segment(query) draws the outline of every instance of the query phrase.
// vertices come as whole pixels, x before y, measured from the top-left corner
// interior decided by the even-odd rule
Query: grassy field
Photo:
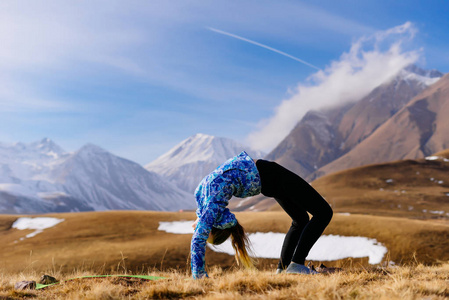
[[[358,298],[395,299],[449,299],[449,163],[443,159],[400,161],[356,168],[325,176],[314,181],[313,185],[333,207],[335,214],[324,235],[361,236],[375,239],[389,250],[379,265],[370,265],[367,257],[322,262],[312,261],[314,265],[325,264],[330,267],[341,267],[343,272],[333,274],[309,276],[299,275],[274,275],[277,259],[258,259],[257,270],[243,271],[237,267],[232,256],[207,249],[206,258],[210,279],[193,281],[189,272],[190,234],[173,234],[158,230],[159,222],[192,220],[196,218],[194,212],[175,212],[121,211],[49,214],[40,216],[60,218],[65,221],[30,238],[23,238],[35,230],[18,230],[11,227],[18,215],[0,215],[0,299],[108,299],[187,298],[210,299],[337,299]],[[269,212],[237,212],[236,216],[248,232],[287,232],[291,219],[275,205]],[[48,274],[62,280],[62,284],[41,290],[16,291],[13,284],[22,280],[38,280],[42,274]],[[67,280],[74,277],[95,274],[142,274],[167,277],[157,281],[117,278]],[[449,158],[449,150],[437,155]]]
[[[413,299],[424,297],[431,299],[442,299],[449,296],[449,222],[442,220],[425,220],[352,214],[348,215],[335,214],[325,233],[347,236],[363,236],[375,239],[387,247],[388,251],[380,265],[368,265],[368,258],[350,258],[322,263],[328,266],[343,267],[343,273],[313,276],[275,275],[276,259],[260,259],[255,271],[243,271],[237,267],[232,256],[207,249],[206,259],[210,277],[208,280],[192,281],[189,272],[189,252],[191,235],[172,234],[157,230],[160,221],[195,220],[194,212],[176,212],[112,211],[103,212],[49,214],[41,216],[61,218],[65,221],[30,238],[20,239],[34,230],[18,230],[10,227],[19,216],[0,215],[0,299],[21,299],[25,298],[46,299],[134,299],[157,298],[244,299],[270,299],[315,298],[332,299],[356,298]],[[14,283],[23,280],[38,280],[42,274],[49,274],[63,281],[81,275],[106,274],[143,274],[166,277],[167,279],[156,281],[145,281],[113,278],[75,280],[41,290],[14,291]],[[286,232],[291,221],[284,212],[236,212],[237,217],[248,232]],[[322,262],[311,262],[316,266]]]
[[[268,271],[250,271],[232,270],[224,271],[220,268],[213,268],[210,273],[211,278],[193,281],[185,272],[176,271],[168,272],[149,272],[150,275],[163,276],[167,278],[156,281],[145,281],[121,278],[81,279],[63,281],[74,277],[91,273],[95,271],[78,272],[64,275],[58,272],[50,274],[61,280],[61,284],[53,286],[40,290],[26,290],[20,291],[14,290],[14,283],[20,280],[38,279],[39,275],[32,272],[15,275],[0,273],[0,299],[176,299],[183,298],[206,299],[447,299],[449,295],[449,263],[438,266],[426,266],[419,264],[391,268],[355,269],[349,269],[335,274],[304,275],[274,274]]]

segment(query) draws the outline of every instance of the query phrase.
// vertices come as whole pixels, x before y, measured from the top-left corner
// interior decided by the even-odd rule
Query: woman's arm
[[[213,223],[213,219],[209,216],[204,216],[203,214],[202,218],[199,218],[192,238],[191,245],[191,266],[192,274],[193,278],[198,279],[204,277],[208,277],[207,273],[205,270],[205,259],[206,243],[210,233]]]
[[[203,202],[205,205],[202,210],[202,214],[198,216],[198,220],[191,242],[191,265],[192,275],[196,279],[208,276],[205,270],[205,259],[206,243],[212,228],[216,220],[221,218],[228,202],[232,195],[233,188],[228,182],[220,181],[212,183],[209,187],[209,192],[207,197]]]

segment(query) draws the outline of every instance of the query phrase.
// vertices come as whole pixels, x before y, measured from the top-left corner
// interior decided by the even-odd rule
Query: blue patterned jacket
[[[256,195],[260,193],[261,189],[260,177],[256,166],[252,158],[244,151],[238,155],[230,159],[216,169],[201,181],[195,192],[195,196],[198,207],[196,213],[199,219],[192,238],[191,245],[191,264],[192,274],[195,279],[207,276],[205,269],[205,258],[206,242],[213,227],[224,229],[235,226],[237,222],[235,215],[231,213],[227,207],[229,200],[234,196],[242,198]]]

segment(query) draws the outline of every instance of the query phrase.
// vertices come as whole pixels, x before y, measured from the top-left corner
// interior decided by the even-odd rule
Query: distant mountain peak
[[[415,65],[411,65],[401,70],[397,78],[398,81],[402,80],[407,81],[415,81],[424,86],[425,87],[429,86],[437,82],[444,74],[436,70],[425,70],[420,68]]]
[[[88,153],[99,154],[110,153],[99,146],[91,143],[87,143],[78,150],[77,153]]]
[[[189,137],[178,144],[166,153],[161,156],[154,161],[147,165],[148,169],[157,165],[165,164],[174,165],[178,164],[179,165],[189,163],[194,163],[200,161],[224,161],[236,155],[236,151],[241,151],[247,149],[248,153],[253,151],[256,156],[262,155],[259,151],[254,151],[233,140],[228,138],[218,137],[200,133],[194,135]],[[237,148],[242,150],[236,150]]]
[[[303,118],[304,122],[311,123],[313,123],[312,124],[318,120],[319,121],[327,120],[329,118],[322,112],[313,110],[308,112],[307,112]]]
[[[184,190],[192,192],[200,180],[208,173],[228,159],[238,154],[244,150],[250,155],[256,158],[260,158],[265,155],[259,151],[253,150],[229,138],[217,137],[200,133],[198,133],[189,137],[178,144],[154,161],[144,166],[147,170],[155,172],[180,186]]]
[[[404,71],[416,74],[424,77],[433,78],[439,78],[443,77],[444,74],[439,71],[435,69],[429,70],[425,70],[413,64],[408,66],[402,71]]]
[[[198,133],[194,135],[190,138],[195,138],[199,139],[198,138],[202,139],[213,138],[213,136],[201,133]]]
[[[30,143],[17,142],[9,144],[5,143],[0,143],[0,161],[5,161],[7,164],[14,160],[19,164],[21,164],[26,161],[30,161],[37,160],[41,162],[47,161],[59,158],[67,153],[58,145],[48,138],[46,138]]]
[[[39,141],[34,142],[30,144],[31,147],[38,150],[39,152],[44,153],[53,153],[59,155],[65,153],[65,152],[62,148],[49,138],[45,137],[47,138],[44,138]]]

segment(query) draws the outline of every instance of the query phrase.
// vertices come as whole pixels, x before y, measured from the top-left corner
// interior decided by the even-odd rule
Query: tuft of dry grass
[[[150,281],[122,278],[113,278],[81,279],[64,281],[60,284],[41,290],[15,291],[14,286],[15,282],[22,280],[37,280],[39,274],[32,272],[12,275],[0,271],[0,299],[178,299],[182,298],[199,299],[417,299],[421,298],[430,299],[445,299],[449,297],[449,262],[436,266],[428,266],[417,264],[398,267],[363,269],[365,268],[349,269],[333,274],[305,275],[275,274],[269,271],[247,270],[224,270],[218,267],[213,267],[209,272],[210,278],[198,280],[193,280],[188,273],[175,270],[163,272],[151,272],[144,275],[162,276],[167,279]],[[59,273],[51,274],[64,280],[82,275],[93,275],[87,271],[63,275]]]

